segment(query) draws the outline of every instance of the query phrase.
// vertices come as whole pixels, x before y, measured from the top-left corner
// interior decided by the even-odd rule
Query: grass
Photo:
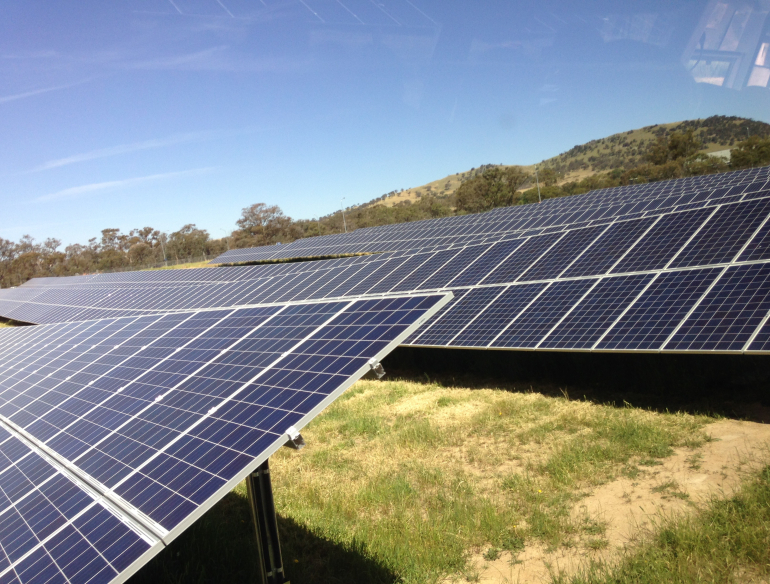
[[[575,519],[570,512],[585,488],[602,484],[636,467],[639,460],[658,460],[671,454],[674,447],[697,447],[707,439],[702,430],[709,418],[678,414],[658,414],[628,406],[620,408],[536,394],[450,388],[428,383],[360,381],[303,431],[308,446],[301,452],[279,451],[271,461],[277,508],[280,515],[291,518],[321,540],[334,541],[344,549],[358,549],[398,582],[436,582],[449,575],[473,579],[468,560],[471,553],[480,553],[491,559],[504,551],[519,552],[527,542],[540,542],[551,548],[576,545],[599,550],[607,545],[602,524],[589,518]],[[297,582],[324,582],[331,574],[301,569],[299,565],[315,565],[310,552],[288,567],[295,570]],[[283,543],[288,555],[296,553],[291,544]]]
[[[140,271],[174,270],[175,269],[187,269],[207,267],[212,267],[215,265],[210,263],[210,259],[205,261],[195,262],[157,267],[153,268],[147,268]]]
[[[737,495],[725,500],[713,499],[698,514],[662,519],[646,542],[614,566],[595,564],[579,574],[571,577],[556,576],[556,584],[640,584],[668,582],[685,584],[707,582],[723,583],[754,582],[766,582],[770,572],[770,465],[747,481]]]

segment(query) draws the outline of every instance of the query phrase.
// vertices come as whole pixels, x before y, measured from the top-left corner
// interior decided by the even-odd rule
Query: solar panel
[[[606,273],[614,264],[620,260],[631,247],[650,227],[656,220],[652,218],[642,218],[628,221],[623,221],[613,224],[594,241],[590,247],[582,254],[560,275],[564,277],[573,277],[597,275]]]
[[[661,273],[643,292],[641,297],[625,312],[596,344],[594,348],[601,349],[647,350],[658,350],[722,271],[719,267],[706,269]]]
[[[595,226],[568,231],[549,249],[518,278],[523,281],[534,280],[544,280],[556,278],[563,271],[589,247],[608,227],[604,226]]]
[[[442,314],[440,318],[427,328],[423,334],[416,339],[415,344],[441,346],[446,346],[455,335],[467,325],[486,307],[496,298],[505,291],[506,287],[486,287],[472,290],[463,296],[458,302],[453,305],[452,309]]]
[[[590,349],[602,334],[637,297],[654,276],[649,274],[638,274],[629,276],[613,277],[600,280],[584,299],[575,306],[544,338],[538,347],[553,349]]]
[[[517,280],[522,273],[528,270],[531,265],[551,250],[552,246],[557,245],[564,233],[556,233],[532,237],[524,241],[522,245],[496,264],[480,281],[487,284],[509,282]],[[506,244],[497,244],[501,246]]]
[[[671,336],[708,291],[693,283],[686,311],[648,313],[648,299],[683,303],[685,296],[675,298],[659,286],[672,286],[671,294],[685,294],[677,287],[691,276],[673,274],[701,269],[759,265],[769,261],[770,219],[770,169],[766,168],[595,191],[578,196],[547,200],[540,204],[501,208],[485,213],[358,230],[352,233],[301,240],[279,248],[284,257],[346,247],[350,251],[389,250],[385,253],[330,260],[224,268],[118,274],[33,281],[16,290],[0,292],[0,315],[24,321],[39,323],[150,314],[206,308],[232,308],[313,299],[342,300],[400,292],[452,290],[458,298],[409,340],[412,345],[530,349],[709,351],[710,343],[687,345],[646,333],[642,315],[647,315]],[[540,300],[524,307],[522,314],[509,299],[527,281],[548,284],[543,299],[561,290],[557,319],[539,319]],[[720,317],[717,313],[703,312],[712,327]],[[608,276],[634,276],[624,286]],[[759,337],[759,321],[754,330],[745,332],[752,341]],[[634,283],[646,282],[638,297],[633,297]],[[749,350],[736,340],[728,351]],[[745,297],[735,296],[733,310],[738,310]],[[604,302],[594,295],[608,293]],[[617,315],[617,302],[625,307]],[[597,319],[590,327],[584,319]]]
[[[597,280],[570,280],[553,283],[540,294],[524,313],[514,319],[492,342],[492,346],[511,348],[531,348],[536,346],[544,334],[550,330],[573,305],[577,296],[582,294],[595,285]]]
[[[770,198],[765,198],[742,203],[736,203],[720,207],[693,239],[683,249],[681,254],[672,262],[671,267],[679,267],[716,264],[731,261],[742,248],[760,225],[765,219],[770,208]]]
[[[543,283],[509,287],[500,295],[480,312],[477,317],[459,332],[460,333],[449,342],[454,346],[475,347],[485,347],[520,313],[528,306],[547,285]]]
[[[676,332],[666,346],[668,350],[683,351],[691,350],[728,351],[741,350],[770,310],[770,264],[754,264],[730,267],[718,280]]]
[[[166,314],[6,329],[0,331],[0,549],[0,582],[118,582],[126,579],[288,440],[292,427],[300,428],[450,299],[446,293]]]
[[[716,210],[711,208],[664,214],[640,239],[610,272],[619,273],[663,269],[681,249],[684,244],[689,241],[705,222]]]
[[[416,249],[455,243],[467,244],[475,242],[458,240],[459,235],[480,238],[501,233],[522,233],[526,230],[591,220],[611,219],[638,213],[657,213],[676,208],[683,210],[689,205],[697,205],[718,200],[725,202],[743,197],[752,198],[768,188],[768,170],[763,168],[691,178],[598,190],[581,196],[544,200],[543,204],[501,208],[483,214],[451,217],[362,229],[349,233],[298,240],[287,245],[241,250],[232,250],[215,259],[213,263],[328,255],[335,253],[356,253]]]

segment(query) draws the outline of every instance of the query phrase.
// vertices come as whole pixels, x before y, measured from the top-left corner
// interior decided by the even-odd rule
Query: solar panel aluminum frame
[[[130,565],[110,581],[114,583],[125,582],[152,558],[189,527],[246,477],[252,474],[273,454],[291,438],[287,433],[285,442],[276,441],[257,456],[235,476],[221,487],[182,521],[167,531],[143,513],[99,483],[84,471],[80,470],[72,463],[5,417],[0,415],[0,425],[95,500],[102,503],[113,514],[147,542],[151,546]],[[407,327],[339,386],[293,425],[299,431],[341,395],[346,390],[368,372],[376,367],[383,358],[398,346],[418,328],[451,301],[454,295],[450,292],[421,292],[417,293],[385,294],[379,298],[407,298],[437,296],[442,297],[417,320]],[[364,298],[347,298],[345,304],[331,316],[266,367],[255,377],[243,383],[242,388],[257,381],[260,377],[271,371],[277,364],[350,307]],[[277,303],[284,306],[330,303],[328,299]],[[263,327],[282,311],[277,311],[253,330]],[[214,312],[223,310],[213,308],[195,311],[179,311],[194,313]],[[37,546],[12,564],[20,562],[36,550]],[[231,394],[226,400],[232,399],[235,394]]]

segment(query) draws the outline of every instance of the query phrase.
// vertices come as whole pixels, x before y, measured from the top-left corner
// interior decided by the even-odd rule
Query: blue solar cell
[[[597,349],[634,350],[658,350],[721,272],[720,268],[703,269],[661,273],[645,292],[615,324],[597,345]]]
[[[573,277],[597,275],[606,273],[615,263],[637,240],[650,226],[655,219],[649,218],[643,218],[629,221],[622,221],[612,225],[560,276],[565,277]]]
[[[405,257],[399,257],[390,259],[383,261],[375,261],[368,267],[367,271],[360,273],[362,277],[355,282],[354,285],[341,290],[341,294],[334,294],[336,295],[352,297],[365,294],[369,289],[377,284],[382,279],[400,268],[409,258]]]
[[[380,278],[378,282],[369,288],[366,293],[372,294],[388,292],[406,278],[410,277],[415,271],[419,271],[422,266],[430,260],[432,254],[418,254],[408,258],[396,268]]]
[[[756,264],[729,268],[708,293],[663,349],[677,351],[740,351],[749,339],[770,309],[770,264]]]
[[[548,284],[542,283],[511,286],[478,314],[451,342],[452,346],[475,347],[484,347],[490,343],[536,296]]]
[[[541,248],[544,255],[530,266],[519,278],[520,281],[552,279],[556,277],[587,249],[600,234],[607,229],[607,226],[597,226],[569,231],[550,248]]]
[[[431,346],[447,345],[456,334],[461,330],[487,306],[505,290],[504,286],[494,286],[475,289],[470,291],[452,305],[451,309],[444,312],[440,319],[435,320],[432,325],[419,337],[413,343],[417,345]]]
[[[416,330],[402,343],[406,345],[414,344],[418,344],[417,339],[436,322],[462,298],[471,290],[469,289],[462,290],[453,291],[454,297],[450,302],[445,305],[422,326]]]
[[[589,293],[542,342],[538,347],[546,349],[590,349],[604,332],[617,318],[621,313],[638,295],[654,276],[647,274],[607,278],[602,280]]]
[[[409,275],[392,288],[391,287],[390,292],[401,292],[422,289],[422,283],[426,281],[449,261],[457,255],[457,250],[452,249],[437,252],[431,256],[429,260],[422,264]]]
[[[751,239],[745,249],[735,261],[754,261],[770,259],[770,221],[767,221]]]
[[[760,199],[747,202],[727,205],[720,208],[690,243],[686,245],[681,254],[672,262],[671,267],[680,267],[706,265],[727,262],[731,261],[770,212],[770,199]]]
[[[561,319],[572,306],[597,281],[592,279],[555,282],[550,285],[529,307],[520,317],[516,319],[492,342],[491,346],[499,348],[528,348],[535,347],[546,333]]]
[[[481,281],[486,284],[495,283],[506,283],[515,281],[524,272],[541,256],[556,248],[551,247],[556,241],[563,241],[562,237],[571,237],[560,232],[533,237],[527,240],[511,254],[498,263]],[[520,279],[527,279],[526,275]]]
[[[485,246],[476,245],[459,250],[449,250],[454,252],[453,258],[418,286],[418,290],[423,290],[438,289],[446,287],[458,274],[470,266],[489,246]]]
[[[660,219],[650,230],[610,272],[615,273],[631,272],[661,269],[667,265],[671,259],[701,226],[712,213],[713,208],[674,213],[663,215]]]
[[[489,274],[503,260],[520,247],[527,240],[517,239],[493,244],[469,266],[466,270],[462,271],[459,275],[449,282],[448,286],[452,287],[469,286],[477,284]]]
[[[756,352],[763,352],[770,351],[770,323],[766,322],[758,329],[755,337],[746,349],[747,351]]]

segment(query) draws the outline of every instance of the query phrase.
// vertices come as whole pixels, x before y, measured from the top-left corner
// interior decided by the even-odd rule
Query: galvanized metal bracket
[[[384,377],[386,373],[381,363],[373,358],[368,361],[369,368],[374,372],[378,379],[380,379]]]
[[[305,442],[302,436],[298,430],[293,426],[287,428],[286,435],[287,440],[284,446],[291,448],[295,450],[300,450],[305,446]]]

